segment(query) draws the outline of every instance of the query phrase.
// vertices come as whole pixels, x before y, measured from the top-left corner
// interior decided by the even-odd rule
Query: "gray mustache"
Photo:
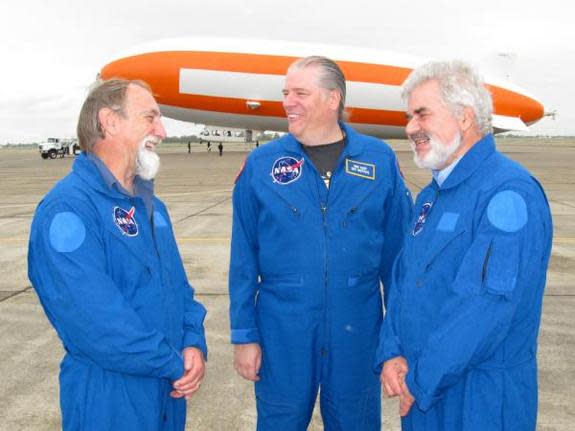
[[[409,135],[409,139],[413,141],[416,141],[422,139],[429,139],[429,137],[427,133],[423,131],[420,131]]]

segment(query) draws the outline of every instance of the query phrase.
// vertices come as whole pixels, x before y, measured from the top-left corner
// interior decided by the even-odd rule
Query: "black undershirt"
[[[342,151],[345,145],[345,138],[332,143],[314,146],[310,146],[302,145],[306,153],[310,158],[312,162],[324,181],[325,185],[329,188],[329,184],[331,176],[336,167],[337,162]]]

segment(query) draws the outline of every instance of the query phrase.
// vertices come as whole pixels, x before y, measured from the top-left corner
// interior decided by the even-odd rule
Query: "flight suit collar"
[[[104,163],[96,155],[83,152],[75,159],[72,170],[77,174],[94,188],[99,191],[113,195],[117,197],[140,197],[145,201],[147,208],[151,204],[154,192],[154,184],[153,180],[144,180],[137,176],[134,179],[134,183],[135,195],[130,194],[113,175]],[[151,207],[146,209],[150,210]]]
[[[475,173],[484,160],[486,159],[495,152],[495,142],[492,134],[488,134],[481,139],[471,147],[471,148],[462,158],[454,169],[446,179],[440,188],[442,189],[449,189],[457,186]]]
[[[83,152],[75,159],[72,169],[74,173],[96,190],[103,193],[117,195],[118,198],[124,196],[116,189],[109,186],[106,180],[102,175],[95,162],[88,157],[87,153]]]
[[[95,164],[102,178],[109,189],[118,191],[126,197],[130,198],[135,197],[139,197],[144,201],[148,217],[152,217],[153,207],[154,180],[145,180],[137,175],[134,178],[134,192],[133,194],[124,188],[120,182],[112,173],[103,161],[93,153],[86,153],[88,160]]]
[[[358,139],[358,134],[354,129],[342,122],[339,124],[341,129],[345,132],[346,138],[346,144],[343,152],[351,157],[359,155],[364,149],[365,144],[362,139]],[[300,142],[291,134],[287,134],[282,139],[282,144],[285,150],[303,156],[305,152]]]
[[[108,184],[107,179],[104,178],[95,162],[88,157],[86,153],[82,152],[75,160],[73,166],[73,172],[81,178],[91,188],[96,192],[108,197],[112,200],[109,204],[109,208],[105,209],[110,212],[110,220],[112,220],[114,215],[113,211],[114,205],[112,202],[123,202],[130,198],[115,187]],[[135,237],[129,237],[125,235],[112,223],[103,225],[107,230],[121,242],[127,244],[127,249],[145,265],[149,268],[153,268],[155,264],[152,254],[148,251],[147,246],[142,242],[140,233]],[[138,221],[140,229],[143,226]],[[123,207],[122,209],[126,210],[129,208]],[[140,240],[136,239],[140,236]]]

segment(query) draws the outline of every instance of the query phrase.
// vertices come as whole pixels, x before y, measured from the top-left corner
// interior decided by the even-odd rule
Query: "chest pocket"
[[[256,189],[260,197],[259,202],[265,209],[264,214],[271,218],[277,218],[285,222],[291,221],[294,222],[300,222],[302,215],[304,215],[307,209],[311,207],[318,207],[318,203],[314,201],[310,194],[309,190],[305,190],[307,185],[303,177],[297,182],[285,185],[281,185],[273,183],[267,179],[259,183]]]
[[[138,289],[149,285],[152,279],[153,273],[154,263],[150,255],[150,251],[145,248],[145,238],[143,238],[141,230],[139,230],[137,235],[131,236],[124,235],[113,223],[105,224],[104,232],[104,242],[107,250],[109,275],[115,282],[129,300],[134,298]]]
[[[455,269],[458,268],[459,264],[465,252],[468,241],[466,241],[466,228],[463,226],[458,229],[447,231],[436,229],[432,239],[422,261],[424,271],[427,272],[441,265],[449,266]]]

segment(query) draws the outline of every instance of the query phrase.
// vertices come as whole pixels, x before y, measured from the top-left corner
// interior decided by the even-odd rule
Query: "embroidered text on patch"
[[[114,207],[113,213],[115,225],[121,230],[124,235],[132,237],[138,235],[138,226],[135,219],[134,215],[135,211],[135,207],[133,207],[128,211],[125,210],[119,207]]]
[[[375,180],[375,165],[373,164],[346,159],[346,173],[356,176],[369,179],[371,180]]]
[[[272,167],[271,174],[274,182],[283,185],[289,184],[299,179],[302,175],[304,159],[298,160],[293,157],[281,157],[275,161]]]

